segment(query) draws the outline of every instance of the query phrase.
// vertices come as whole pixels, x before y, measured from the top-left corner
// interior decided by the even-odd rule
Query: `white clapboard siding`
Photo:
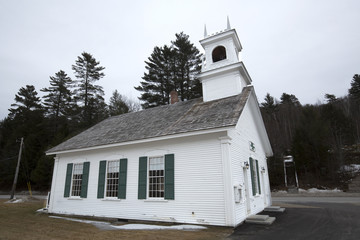
[[[224,187],[222,171],[221,151],[220,140],[221,134],[208,134],[199,136],[187,137],[171,140],[125,146],[102,150],[63,154],[58,156],[54,170],[54,175],[52,193],[49,212],[55,213],[83,215],[114,218],[187,223],[218,225],[225,225],[224,194]],[[175,155],[175,200],[151,201],[137,199],[138,189],[138,175],[139,157],[160,154],[167,154],[171,153]],[[111,201],[97,198],[99,161],[128,158],[127,184],[126,199]],[[79,200],[68,199],[63,197],[67,163],[74,163],[88,161],[90,165],[88,192],[87,198]]]
[[[252,105],[256,104],[253,98],[250,98],[248,103],[246,104],[238,123],[236,129],[229,132],[229,135],[232,139],[231,149],[233,185],[241,184],[243,190],[242,193],[244,198],[245,198],[245,194],[244,187],[245,189],[244,170],[243,165],[245,161],[248,162],[250,157],[254,159],[258,160],[261,186],[261,195],[255,196],[252,195],[251,175],[250,169],[247,170],[248,188],[250,199],[246,199],[242,199],[241,203],[235,203],[235,225],[239,224],[246,219],[247,215],[252,215],[261,212],[265,207],[269,205],[270,199],[270,192],[266,159],[265,150],[261,141],[260,132],[255,120],[256,112],[253,110],[257,107]],[[250,150],[249,143],[250,141],[254,143],[256,149],[255,152]],[[250,211],[247,212],[246,201],[250,201]],[[265,173],[261,173],[261,166],[266,169]],[[265,202],[264,198],[267,198]]]

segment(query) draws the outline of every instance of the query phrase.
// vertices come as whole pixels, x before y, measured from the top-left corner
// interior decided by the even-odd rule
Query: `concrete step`
[[[264,225],[270,225],[277,219],[274,217],[270,217],[267,215],[251,215],[253,216],[249,216],[245,221],[247,223],[259,224]]]
[[[285,210],[285,208],[281,208],[280,206],[271,206],[266,208],[265,207],[264,211],[269,212],[284,212]]]

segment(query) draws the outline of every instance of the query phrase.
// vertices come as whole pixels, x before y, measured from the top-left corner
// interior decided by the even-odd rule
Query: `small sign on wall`
[[[255,144],[251,141],[249,141],[249,149],[254,152],[256,151]]]

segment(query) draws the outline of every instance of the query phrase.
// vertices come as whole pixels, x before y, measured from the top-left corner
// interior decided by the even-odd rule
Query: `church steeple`
[[[209,101],[234,95],[241,93],[243,87],[251,84],[251,79],[247,72],[243,63],[239,61],[239,52],[243,49],[235,29],[231,29],[229,19],[227,16],[227,28],[214,34],[208,35],[205,26],[204,33],[204,39],[200,40],[200,44],[204,47],[205,53],[202,69],[199,77],[202,83],[203,91],[203,97],[204,101]]]

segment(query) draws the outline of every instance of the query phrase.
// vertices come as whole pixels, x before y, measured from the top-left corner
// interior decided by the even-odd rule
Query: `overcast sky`
[[[324,101],[324,93],[330,93],[340,97],[347,94],[353,74],[360,73],[360,0],[236,0],[232,1],[222,0],[139,1],[101,0],[96,1],[84,0],[0,0],[0,119],[6,117],[16,94],[20,88],[29,85],[34,85],[37,92],[41,95],[40,89],[49,86],[49,77],[63,69],[70,77],[75,78],[71,66],[84,50],[92,54],[105,68],[104,72],[106,76],[96,83],[104,87],[106,103],[115,89],[125,96],[135,99],[141,94],[133,88],[139,85],[145,70],[144,62],[151,54],[155,46],[162,46],[175,39],[175,34],[182,31],[190,36],[190,40],[203,52],[199,42],[203,37],[205,23],[209,34],[226,29],[226,17],[229,16],[231,27],[236,29],[243,47],[241,57],[252,79],[259,102],[262,102],[267,92],[279,99],[282,93],[294,94],[302,104],[313,104]]]

